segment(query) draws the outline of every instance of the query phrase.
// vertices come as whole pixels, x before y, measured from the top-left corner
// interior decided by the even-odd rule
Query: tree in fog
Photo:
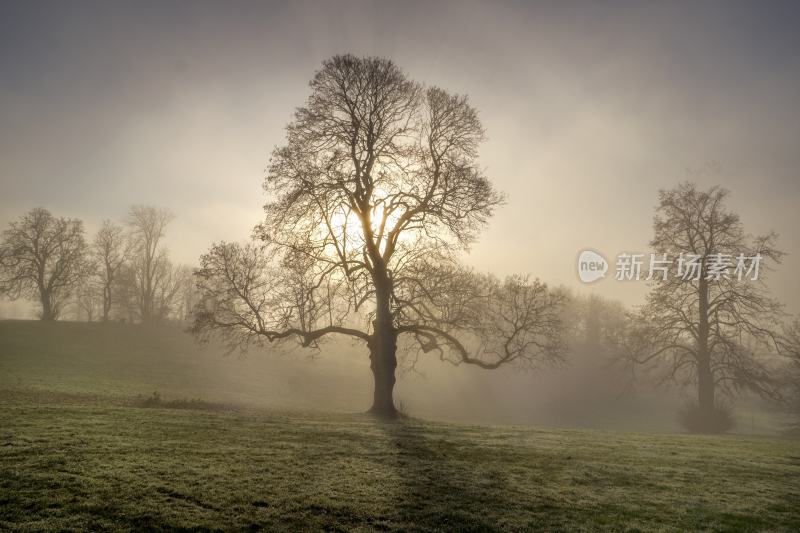
[[[91,257],[91,254],[86,254],[89,258],[87,262],[85,275],[79,280],[74,289],[73,296],[74,318],[77,320],[85,320],[89,322],[94,320],[98,312],[102,312],[102,294],[96,278],[97,278],[98,266]]]
[[[109,321],[115,294],[115,284],[118,283],[118,278],[127,258],[127,242],[124,232],[124,228],[108,220],[104,220],[91,245],[91,251],[96,268],[96,276],[101,297],[101,316],[103,321]]]
[[[363,342],[368,349],[374,381],[373,414],[396,416],[393,398],[398,346],[417,354],[431,353],[454,364],[469,364],[488,369],[515,363],[535,366],[562,357],[560,297],[540,281],[514,275],[503,280],[471,271],[457,263],[458,253],[468,248],[502,199],[477,164],[477,152],[485,134],[477,114],[466,98],[433,86],[426,88],[411,80],[390,60],[344,55],[325,61],[310,83],[311,94],[287,128],[287,143],[273,152],[264,186],[268,196],[265,220],[255,230],[256,241],[246,245],[219,243],[202,257],[198,280],[204,297],[193,328],[203,337],[217,331],[236,347],[252,342],[293,340],[315,348],[326,336],[338,334]]]
[[[133,299],[132,306],[139,320],[143,322],[150,322],[161,318],[162,297],[170,290],[167,286],[171,283],[173,268],[169,260],[167,251],[162,244],[166,227],[174,217],[169,210],[148,206],[136,205],[131,208],[126,222],[129,229],[129,269],[125,278],[129,285],[127,295]]]
[[[9,228],[3,231],[0,243],[0,290],[13,299],[21,297],[40,300],[41,306],[41,319],[47,321],[56,320],[74,289],[87,273],[86,246],[82,221],[75,219],[57,218],[44,208],[35,208],[10,224]]]
[[[194,310],[198,303],[200,297],[196,285],[194,273],[195,269],[186,265],[180,265],[176,270],[176,278],[179,282],[173,305],[173,313],[176,319],[183,321],[192,321]]]
[[[186,319],[185,306],[192,304],[186,301],[190,294],[189,287],[194,284],[193,269],[185,265],[174,265],[168,262],[164,275],[158,284],[154,300],[154,313],[159,319],[172,318],[181,320]]]
[[[775,354],[779,338],[776,327],[781,317],[781,306],[768,295],[764,280],[769,264],[779,261],[782,254],[775,247],[776,236],[772,233],[758,237],[748,237],[738,216],[727,208],[728,191],[717,186],[702,191],[688,181],[673,189],[661,191],[654,221],[654,236],[650,244],[658,259],[667,253],[667,261],[673,261],[673,268],[664,279],[663,271],[654,272],[651,289],[646,302],[634,319],[630,333],[627,353],[633,363],[656,365],[658,371],[663,371],[662,379],[696,387],[700,420],[712,422],[720,393],[730,397],[747,390],[765,397],[774,397],[777,392],[775,379],[771,372],[770,354]],[[758,279],[754,281],[756,260],[745,262],[743,271],[740,259],[761,256]]]
[[[604,298],[595,294],[591,294],[586,297],[573,297],[570,320],[574,322],[575,343],[584,348],[597,353],[606,353],[615,343],[616,339],[625,326],[626,313],[625,308],[620,302]]]
[[[780,344],[780,353],[788,358],[781,374],[781,383],[783,391],[782,400],[789,413],[794,418],[791,430],[794,434],[800,434],[800,320],[795,320],[791,325],[787,327]]]

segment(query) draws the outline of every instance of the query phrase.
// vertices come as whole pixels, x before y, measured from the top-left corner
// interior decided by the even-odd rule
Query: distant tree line
[[[167,320],[187,320],[194,304],[194,286],[191,267],[173,263],[163,242],[166,229],[173,217],[169,210],[134,204],[121,224],[105,219],[95,235],[87,240],[82,220],[54,216],[46,208],[35,208],[11,223],[0,235],[0,295],[13,299],[24,299],[40,302],[40,320],[51,321],[70,315],[80,320],[120,320],[148,323]]]

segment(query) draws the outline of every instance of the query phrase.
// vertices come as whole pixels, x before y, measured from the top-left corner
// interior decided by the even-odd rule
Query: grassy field
[[[366,404],[370,397],[370,375],[366,357],[358,357],[362,367],[355,370],[347,363],[341,363],[340,359],[350,354],[338,354],[334,357],[322,357],[312,363],[306,360],[308,356],[290,357],[257,353],[243,359],[236,353],[226,356],[219,347],[198,345],[180,326],[142,326],[137,324],[16,321],[0,321],[0,387],[34,389],[91,395],[103,395],[120,399],[140,395],[149,395],[156,391],[174,397],[201,398],[208,401],[258,407],[296,407],[312,409],[321,405],[336,411],[354,411]]]
[[[156,365],[158,355],[169,349],[169,333],[152,339],[152,352],[138,360],[139,367],[122,364],[139,335],[132,326],[94,327],[93,335],[74,338],[43,330],[71,326],[0,322],[0,530],[185,530],[382,531],[690,531],[800,531],[800,441],[780,438],[731,436],[716,437],[448,424],[412,419],[387,424],[365,416],[268,409],[245,401],[252,392],[241,382],[239,396],[222,397],[228,376],[209,384],[208,394],[198,394],[199,377],[169,358]],[[165,393],[162,402],[136,395],[157,387]],[[103,362],[91,348],[107,343]],[[172,402],[182,397],[202,397],[203,402]]]

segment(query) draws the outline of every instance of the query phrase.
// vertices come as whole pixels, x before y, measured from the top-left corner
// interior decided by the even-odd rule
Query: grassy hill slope
[[[220,346],[201,346],[178,325],[146,326],[136,324],[63,322],[45,323],[34,321],[0,321],[0,388],[32,388],[63,392],[121,397],[149,395],[156,391],[171,398],[198,398],[208,401],[256,406],[313,408],[323,406],[330,410],[353,411],[364,409],[370,398],[371,379],[366,358],[359,358],[360,366],[341,362],[348,354],[331,354],[311,363],[306,355],[282,356],[276,353],[256,352],[244,357],[237,353],[226,355]]]
[[[800,531],[800,442],[770,437],[661,435],[583,430],[548,430],[526,427],[443,424],[414,419],[385,424],[365,416],[266,409],[256,400],[265,394],[278,402],[283,387],[297,387],[346,402],[338,387],[324,388],[339,369],[321,364],[319,379],[305,375],[303,383],[285,383],[295,364],[277,359],[265,368],[252,361],[233,373],[214,350],[201,350],[174,329],[147,330],[132,326],[0,322],[0,530],[129,530],[442,531],[587,530],[652,531]],[[166,401],[134,397],[150,394],[155,383]],[[196,397],[200,402],[174,402],[169,399]],[[274,365],[283,365],[281,376],[269,374]]]
[[[18,321],[0,321],[0,388],[29,388],[126,397],[158,393],[168,398],[197,398],[208,401],[274,408],[294,408],[343,412],[362,412],[371,402],[372,380],[365,346],[342,341],[325,344],[321,352],[295,349],[278,352],[273,345],[250,353],[225,355],[220,346],[201,346],[178,326],[144,327],[138,324]],[[415,372],[399,372],[395,395],[415,415],[426,418],[473,423],[523,424],[637,431],[680,432],[675,414],[684,402],[676,391],[643,387],[631,394],[622,394],[627,376],[616,376],[617,382],[611,382],[606,360],[572,354],[570,364],[529,374],[513,367],[489,371],[466,365],[455,367],[441,361],[434,355],[418,360]],[[752,402],[740,401],[736,403],[737,433],[778,434],[784,427],[785,420]]]

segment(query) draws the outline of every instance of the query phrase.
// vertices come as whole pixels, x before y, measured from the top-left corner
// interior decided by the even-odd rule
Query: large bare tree
[[[771,372],[771,358],[780,346],[779,324],[782,317],[781,306],[770,297],[764,282],[770,265],[780,260],[782,253],[775,248],[775,233],[753,238],[746,234],[739,216],[727,208],[728,191],[717,186],[702,191],[694,183],[685,182],[673,189],[661,191],[654,221],[654,236],[650,244],[656,254],[657,268],[652,270],[652,287],[646,303],[634,317],[626,351],[633,363],[655,365],[662,379],[696,387],[699,411],[702,418],[711,421],[718,392],[731,397],[746,390],[767,397],[774,397],[777,393],[775,378]]]
[[[537,280],[514,276],[503,280],[458,266],[457,255],[466,249],[503,199],[477,165],[477,152],[485,133],[476,112],[465,97],[413,82],[391,60],[344,55],[325,61],[310,83],[311,94],[287,128],[287,143],[274,151],[264,186],[268,197],[265,220],[256,229],[253,244],[219,243],[200,259],[199,282],[203,298],[193,329],[202,336],[218,332],[235,347],[261,341],[297,340],[302,346],[315,346],[330,334],[341,334],[366,343],[375,383],[372,413],[391,417],[396,415],[393,397],[398,346],[417,354],[434,353],[455,364],[466,363],[489,369],[512,363],[536,365],[562,356],[559,296]]]
[[[86,246],[82,221],[75,219],[57,218],[44,208],[35,208],[10,224],[9,228],[3,231],[0,243],[0,291],[13,298],[22,298],[38,299],[41,304],[41,319],[45,321],[56,320],[66,301],[81,279],[87,275]]]

